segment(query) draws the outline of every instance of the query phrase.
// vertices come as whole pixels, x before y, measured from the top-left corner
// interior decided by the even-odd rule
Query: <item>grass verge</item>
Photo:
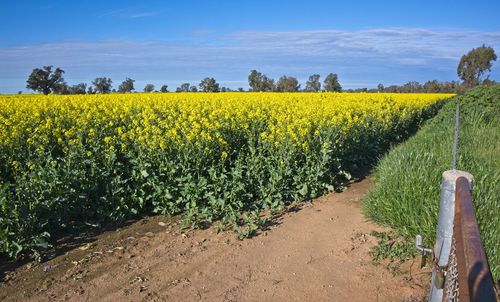
[[[426,246],[433,246],[438,216],[440,183],[442,172],[451,167],[455,107],[459,104],[461,112],[460,145],[457,165],[458,169],[472,173],[475,180],[473,198],[481,236],[495,282],[500,280],[500,128],[500,85],[485,87],[479,87],[463,95],[454,97],[441,110],[437,116],[427,122],[417,134],[407,141],[393,149],[382,158],[375,171],[375,188],[364,200],[364,212],[377,223],[395,228],[405,240],[413,241],[416,234],[423,234]]]

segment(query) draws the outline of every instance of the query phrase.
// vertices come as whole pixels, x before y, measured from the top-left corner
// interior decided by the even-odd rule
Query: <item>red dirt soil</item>
[[[141,220],[125,227],[98,235],[91,244],[82,245],[43,263],[23,265],[5,274],[4,281],[0,283],[0,301],[419,301],[425,298],[430,270],[419,270],[417,261],[410,261],[395,272],[372,263],[369,249],[376,244],[376,239],[369,234],[374,230],[386,230],[367,220],[361,212],[360,199],[374,185],[369,178],[353,184],[342,193],[333,193],[303,205],[301,209],[284,214],[277,223],[254,238],[240,241],[231,232],[217,233],[214,228],[179,233],[177,219],[158,216]]]

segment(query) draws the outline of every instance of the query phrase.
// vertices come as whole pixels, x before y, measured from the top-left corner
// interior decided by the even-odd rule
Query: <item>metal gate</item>
[[[444,275],[444,301],[496,301],[491,273],[489,269],[488,264],[481,240],[471,196],[469,182],[465,177],[461,176],[456,180],[455,191],[455,204],[452,243],[449,258]]]
[[[471,195],[472,185],[472,175],[466,172],[455,170],[443,172],[443,178],[441,186],[441,195],[438,226],[436,236],[436,241],[433,249],[425,248],[422,244],[422,237],[417,234],[416,247],[421,251],[423,256],[427,253],[431,254],[433,258],[432,280],[430,285],[429,302],[450,302],[454,301],[467,302],[491,302],[496,301],[494,286],[487,260],[481,240]]]
[[[494,286],[491,274],[480,236],[472,200],[471,193],[473,186],[473,176],[467,172],[456,170],[457,165],[458,145],[460,122],[460,111],[457,105],[454,135],[452,170],[443,172],[441,188],[439,214],[435,245],[433,249],[426,248],[422,244],[422,237],[417,234],[416,245],[424,257],[426,253],[432,254],[433,262],[432,280],[430,286],[429,301],[434,302],[449,301],[472,302],[491,302],[496,301]]]

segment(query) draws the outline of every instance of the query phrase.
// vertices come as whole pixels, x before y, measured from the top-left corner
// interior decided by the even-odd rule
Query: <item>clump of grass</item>
[[[370,255],[372,256],[375,263],[379,263],[381,260],[388,259],[392,263],[399,264],[403,262],[412,256],[417,256],[417,251],[413,248],[413,244],[407,241],[404,241],[397,233],[393,232],[382,232],[374,231],[370,234],[375,237],[379,240],[377,245],[373,247],[370,251]]]
[[[364,201],[364,212],[378,223],[395,228],[402,237],[409,241],[413,241],[416,234],[422,234],[426,245],[433,246],[438,216],[440,183],[442,173],[451,168],[455,108],[459,104],[461,113],[460,141],[457,168],[473,174],[475,182],[473,196],[476,213],[482,239],[495,282],[500,280],[500,201],[500,109],[500,84],[488,87],[479,87],[463,95],[455,97],[446,104],[436,117],[428,121],[414,137],[390,151],[380,162],[375,171],[375,188]]]

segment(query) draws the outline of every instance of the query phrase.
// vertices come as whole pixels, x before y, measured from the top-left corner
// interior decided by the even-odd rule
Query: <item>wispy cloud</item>
[[[257,49],[285,54],[307,56],[335,56],[392,59],[396,58],[413,59],[418,58],[420,62],[425,63],[427,59],[442,59],[455,60],[469,48],[480,45],[484,43],[496,45],[500,45],[500,32],[480,32],[470,31],[442,32],[416,28],[390,28],[386,29],[373,29],[354,31],[324,30],[318,31],[272,32],[240,32],[232,34],[233,38]]]
[[[147,12],[137,13],[129,15],[131,19],[132,18],[141,18],[155,16],[160,14],[159,12],[155,11],[149,11],[151,12]]]
[[[346,88],[363,82],[365,86],[374,86],[378,83],[402,83],[406,81],[435,79],[448,80],[455,79],[455,69],[461,55],[474,47],[486,44],[500,51],[500,32],[454,31],[438,31],[416,28],[383,28],[353,31],[331,30],[276,32],[272,31],[244,31],[223,35],[210,32],[210,40],[195,40],[189,42],[140,41],[113,40],[99,41],[67,41],[34,45],[13,46],[0,48],[0,80],[25,79],[32,68],[49,64],[64,67],[68,79],[91,79],[96,76],[105,75],[120,79],[129,76],[139,79],[163,81],[170,79],[200,79],[205,76],[214,76],[228,86],[244,82],[250,69],[256,68],[271,76],[276,77],[286,74],[296,76],[303,80],[313,73],[337,72]],[[127,15],[125,11],[119,10],[108,15]],[[0,84],[0,91],[7,89],[4,84]],[[139,19],[145,13],[135,13]],[[494,75],[500,74],[495,68]]]
[[[98,14],[98,17],[103,18],[130,18],[132,19],[149,17],[156,16],[161,14],[161,12],[157,10],[142,10],[135,7],[129,7],[125,8],[115,9]]]

